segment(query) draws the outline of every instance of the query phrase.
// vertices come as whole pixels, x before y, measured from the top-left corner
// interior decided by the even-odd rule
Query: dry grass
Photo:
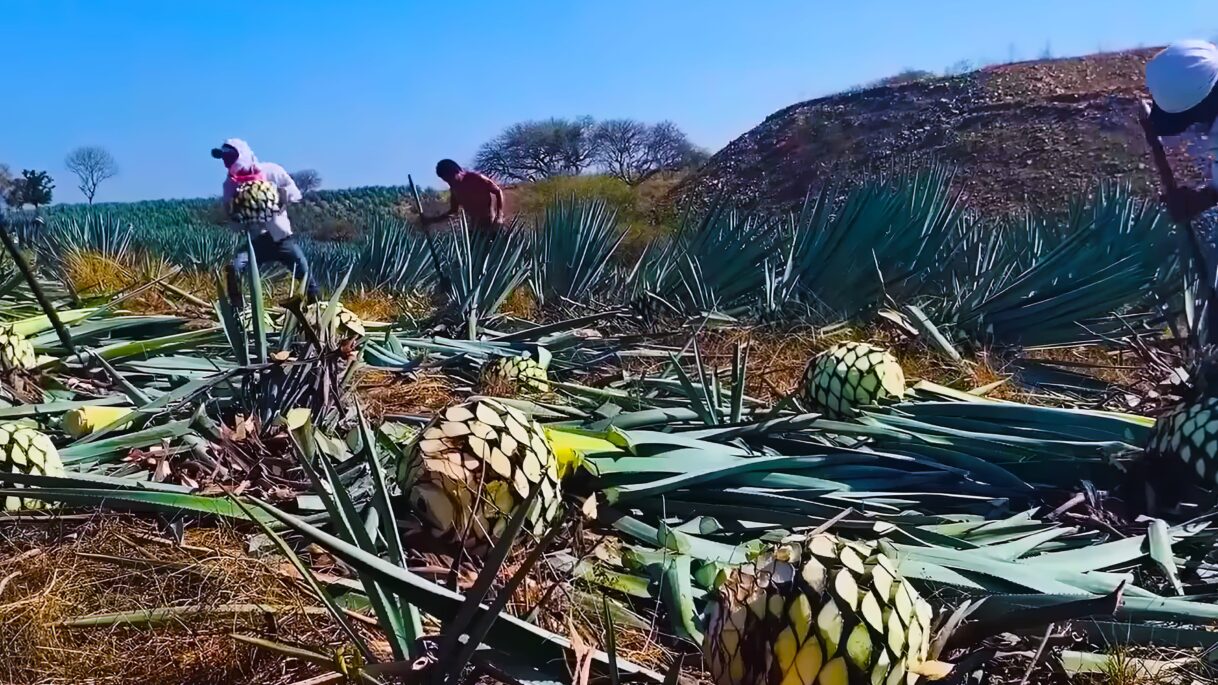
[[[544,629],[601,650],[607,650],[609,630],[613,631],[617,657],[664,674],[677,657],[673,646],[679,643],[672,635],[665,632],[669,626],[666,619],[654,612],[654,606],[630,607],[630,599],[609,599],[614,603],[625,602],[620,606],[639,612],[639,624],[606,623],[603,615],[605,596],[597,589],[572,580],[568,573],[550,566],[547,556],[543,556],[523,580],[505,607],[506,612],[528,619]],[[519,572],[521,563],[531,550],[531,542],[519,546],[507,563],[498,571],[499,583],[505,583]],[[595,545],[595,536],[580,531],[577,524],[570,530],[572,538],[566,548],[574,554],[587,558],[590,551],[582,548]],[[467,577],[472,584],[478,569],[471,568]],[[700,659],[691,658],[685,663],[700,667]]]
[[[0,521],[0,643],[6,646],[0,662],[0,683],[146,684],[289,683],[317,673],[313,667],[236,643],[229,635],[235,631],[302,645],[327,654],[342,645],[328,617],[303,611],[319,603],[262,562],[243,555],[240,537],[226,529],[188,529],[184,547],[147,542],[153,528],[130,517],[107,515],[70,527],[61,522],[23,523],[14,528]],[[80,616],[144,610],[159,607],[188,608],[190,613],[148,628],[126,625],[67,627],[61,623]],[[281,614],[220,615],[213,611],[218,606],[253,603],[285,607]],[[20,530],[21,539],[8,537]]]
[[[360,288],[349,290],[343,294],[343,305],[364,321],[390,322],[396,320],[402,313],[402,300],[382,291]]]
[[[502,313],[515,317],[532,321],[537,321],[540,314],[537,299],[531,288],[527,284],[523,284],[512,291],[505,300],[501,309]]]
[[[450,377],[438,372],[422,372],[409,377],[380,370],[370,370],[363,373],[357,383],[356,390],[370,416],[377,419],[389,414],[408,414],[433,412],[460,401],[460,397]]]
[[[130,253],[120,259],[87,250],[72,250],[64,255],[64,278],[74,291],[85,298],[106,298],[132,291],[164,277],[173,271],[173,266],[161,258],[142,254]],[[142,314],[182,314],[184,306],[192,309],[198,306],[167,287],[153,286],[134,296],[123,300],[122,306],[125,310]],[[165,279],[163,283],[208,302],[215,298],[215,276],[199,272],[182,272]]]
[[[800,387],[806,366],[813,357],[835,344],[849,340],[867,341],[890,349],[901,364],[910,385],[925,380],[966,392],[1010,378],[997,358],[984,353],[974,360],[955,363],[933,352],[922,344],[882,326],[868,329],[841,328],[828,333],[822,333],[810,328],[777,331],[761,328],[703,332],[697,336],[699,351],[705,365],[721,370],[730,369],[736,344],[747,345],[749,358],[746,391],[752,397],[771,403],[792,395]],[[998,399],[1029,401],[1030,397],[1013,383],[1002,383],[988,392],[986,396]],[[635,360],[627,364],[628,370],[637,373],[654,372],[667,363],[666,359]]]
[[[63,256],[64,275],[78,293],[93,295],[110,295],[132,286],[136,279],[133,273],[133,264],[121,262],[111,257],[90,251],[78,250],[71,250]]]

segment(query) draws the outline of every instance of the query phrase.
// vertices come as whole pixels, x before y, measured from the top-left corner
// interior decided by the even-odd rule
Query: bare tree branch
[[[322,178],[319,172],[313,169],[305,169],[289,174],[302,194],[307,194],[317,190],[322,186]]]
[[[76,175],[80,183],[78,187],[91,206],[93,202],[99,183],[118,175],[118,167],[114,158],[105,148],[98,146],[88,146],[75,149],[65,158],[65,167]]]
[[[666,121],[650,126],[642,122],[628,119],[618,119],[600,122],[592,132],[594,161],[608,173],[633,186],[660,172],[676,170],[689,166],[697,157],[697,150],[675,124]]]
[[[521,122],[508,127],[497,137],[481,146],[473,164],[484,173],[503,180],[524,182],[540,180],[551,176],[579,174],[589,167],[594,152],[591,134],[594,123],[590,116],[572,120],[555,118],[542,121]]]

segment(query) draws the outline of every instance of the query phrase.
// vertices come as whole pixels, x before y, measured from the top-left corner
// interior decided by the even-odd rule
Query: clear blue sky
[[[316,167],[330,188],[403,182],[408,172],[430,185],[435,160],[448,156],[467,162],[480,143],[514,120],[577,115],[675,120],[701,146],[716,150],[781,107],[912,68],[940,71],[961,59],[983,62],[1036,57],[1048,44],[1057,56],[1164,43],[1177,38],[1218,36],[1214,0],[1023,0],[1016,2],[869,0],[822,2],[815,0],[582,0],[485,3],[400,0],[209,2],[178,0],[2,0],[0,38],[8,70],[0,112],[0,163],[50,170],[57,182],[56,200],[73,202],[81,197],[61,160],[76,145],[108,146],[120,163],[121,175],[102,186],[98,201],[214,195],[222,172],[206,152],[226,136],[246,137],[261,158],[295,168]]]

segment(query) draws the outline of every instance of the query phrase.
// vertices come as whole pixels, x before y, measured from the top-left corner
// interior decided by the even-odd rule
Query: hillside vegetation
[[[1002,213],[1028,206],[1055,208],[1063,206],[1067,197],[1093,184],[1097,178],[1127,182],[1139,193],[1151,193],[1157,183],[1134,112],[1143,91],[1144,64],[1155,50],[1141,50],[998,65],[958,76],[905,79],[795,104],[769,115],[761,124],[731,142],[676,190],[674,200],[704,200],[722,193],[755,207],[786,208],[797,206],[811,189],[908,162],[942,162],[955,166],[971,207]],[[1171,150],[1179,177],[1195,177],[1202,171],[1196,138],[1183,138]]]

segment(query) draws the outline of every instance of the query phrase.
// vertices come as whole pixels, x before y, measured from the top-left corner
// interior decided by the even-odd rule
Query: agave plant
[[[432,266],[425,241],[417,230],[413,230],[402,221],[389,218],[378,218],[365,226],[360,239],[352,247],[353,255],[350,284],[395,292],[422,291],[431,286],[436,276]]]
[[[451,247],[444,265],[450,290],[447,294],[450,302],[463,319],[473,322],[496,313],[511,292],[526,279],[529,267],[526,256],[530,237],[519,222],[515,221],[502,230],[490,233],[472,229],[462,215],[459,221],[458,230],[453,233]]]
[[[854,362],[892,366],[872,349],[812,371],[824,397],[891,381],[886,404],[868,396],[833,418],[749,396],[747,347],[715,369],[696,343],[666,345],[596,330],[606,313],[539,325],[492,316],[508,293],[531,273],[546,299],[587,300],[613,284],[607,271],[619,236],[603,206],[557,204],[533,246],[518,232],[482,243],[463,224],[446,250],[451,299],[468,325],[466,340],[401,329],[355,332],[339,324],[341,294],[348,281],[404,290],[431,282],[429,256],[415,234],[389,219],[370,221],[365,236],[347,245],[309,243],[314,266],[330,272],[331,300],[313,311],[289,301],[287,315],[266,323],[259,270],[249,270],[253,314],[245,324],[221,296],[214,326],[177,317],[120,315],[117,304],[73,309],[70,292],[10,254],[15,271],[0,280],[0,320],[33,351],[40,403],[0,402],[0,421],[8,438],[0,464],[0,501],[9,506],[108,507],[204,521],[219,517],[258,524],[314,592],[359,659],[243,634],[248,644],[289,653],[349,679],[373,683],[403,674],[456,683],[474,665],[516,680],[587,681],[570,663],[585,664],[608,682],[660,677],[615,655],[587,648],[504,611],[541,555],[577,601],[591,598],[609,624],[632,617],[654,634],[653,613],[670,621],[672,639],[701,645],[724,683],[894,681],[938,660],[980,663],[974,645],[995,634],[1040,636],[1052,622],[1092,649],[1172,645],[1180,649],[1213,649],[1218,611],[1205,601],[1215,531],[1199,500],[1181,502],[1182,519],[1150,519],[1103,507],[1118,496],[1156,429],[1153,420],[1103,412],[996,401],[923,382],[910,388]],[[1055,344],[1115,333],[1113,313],[1137,312],[1150,290],[1179,282],[1161,218],[1123,191],[1106,191],[1063,221],[1031,219],[1000,229],[963,219],[945,171],[938,170],[872,182],[839,198],[828,190],[786,224],[717,209],[646,252],[627,286],[676,304],[682,312],[817,305],[823,316],[865,317],[879,303],[939,298],[931,313],[958,337],[1026,345]],[[349,391],[360,359],[388,371],[430,370],[472,384],[481,365],[543,352],[552,359],[547,400],[470,398],[468,411],[393,418],[414,428],[420,442],[405,451],[366,417]],[[487,532],[478,577],[460,593],[419,576],[391,499],[395,491],[443,506],[456,467],[462,483],[495,499],[497,511],[470,511]],[[160,216],[199,222],[209,204],[147,203],[122,210],[140,247]],[[312,207],[368,218],[402,190],[319,193]],[[581,501],[580,540],[602,537],[604,547],[582,557],[578,544],[560,548],[559,501]],[[315,543],[353,571],[352,578],[316,577],[295,551]],[[1180,434],[1207,450],[1199,409],[1157,429],[1159,449]],[[391,653],[379,653],[349,616],[364,605]],[[204,496],[208,485],[247,481],[242,498]],[[950,629],[933,628],[920,597],[932,602]],[[422,613],[440,620],[438,635],[424,639]],[[483,461],[514,489],[484,486],[497,478],[477,470]],[[238,443],[250,466],[223,458]],[[631,360],[659,361],[642,374]],[[65,223],[85,215],[58,208]]]
[[[579,201],[573,197],[548,205],[534,241],[532,279],[541,304],[567,302],[586,302],[600,290],[612,276],[611,261],[625,234],[617,224],[616,213],[603,201]]]
[[[1094,342],[1126,335],[1138,324],[1152,323],[1157,317],[1152,309],[1153,293],[1174,282],[1179,263],[1174,252],[1179,240],[1156,208],[1136,199],[1126,187],[1101,187],[1087,202],[1075,205],[1063,226],[1048,225],[1049,219],[1024,227],[1023,231],[984,243],[984,249],[1004,256],[986,255],[979,263],[994,265],[988,269],[978,267],[958,280],[934,318],[950,325],[973,340],[1026,347],[1057,346]]]
[[[79,219],[52,219],[38,237],[40,256],[52,264],[60,267],[65,256],[74,252],[92,252],[116,259],[126,256],[135,245],[137,231],[133,224],[105,214],[89,214]]]
[[[754,304],[764,288],[764,265],[775,244],[774,226],[758,217],[730,209],[725,203],[716,203],[700,218],[687,217],[676,235],[650,247],[639,259],[628,277],[626,287],[633,298],[650,292],[684,312],[720,312]]]
[[[942,266],[954,248],[954,240],[963,217],[959,192],[952,187],[952,174],[945,168],[932,168],[873,180],[839,197],[839,191],[830,185],[806,202],[801,212],[784,226],[786,261],[780,277],[784,290],[780,299],[800,298],[821,312],[824,320],[833,321],[863,316],[890,298],[899,302],[907,301],[943,276]]]

